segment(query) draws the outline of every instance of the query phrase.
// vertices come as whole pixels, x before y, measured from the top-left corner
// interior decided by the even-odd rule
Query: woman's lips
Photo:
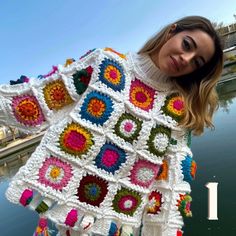
[[[170,57],[172,61],[172,64],[177,72],[178,71],[180,70],[179,65],[179,64],[175,58],[171,56]]]

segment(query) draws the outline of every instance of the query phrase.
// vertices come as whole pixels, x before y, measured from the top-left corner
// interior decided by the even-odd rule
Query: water
[[[236,142],[235,138],[236,130],[236,80],[228,82],[218,86],[218,90],[220,99],[220,108],[215,115],[214,122],[216,129],[213,131],[207,130],[202,137],[193,137],[192,142],[192,150],[196,161],[198,165],[198,169],[195,181],[191,184],[192,188],[191,195],[193,199],[191,207],[193,214],[193,218],[185,219],[184,236],[220,236],[224,235],[231,236],[236,236],[236,202],[235,198],[236,194],[235,176],[236,172],[235,168],[236,164]],[[21,165],[26,161],[18,158],[15,163],[5,167],[0,167],[0,236],[6,236],[23,235],[25,236],[32,235],[37,223],[38,215],[34,212],[19,206],[10,203],[6,200],[4,195],[10,179]],[[208,220],[208,189],[204,186],[209,182],[218,182],[218,220]],[[56,235],[55,231],[52,236]]]
[[[192,184],[192,194],[193,201],[191,207],[193,214],[193,218],[185,220],[186,227],[184,236],[198,236],[202,235],[207,236],[218,236],[223,235],[232,236],[236,236],[236,214],[236,202],[235,198],[236,190],[234,181],[236,180],[235,176],[236,154],[236,141],[235,137],[236,131],[236,80],[218,86],[218,89],[221,105],[214,118],[215,130],[213,131],[207,130],[202,137],[194,137],[192,141],[192,150],[198,165],[198,169],[196,179]],[[207,182],[218,182],[218,220],[208,220],[208,190],[205,186]]]

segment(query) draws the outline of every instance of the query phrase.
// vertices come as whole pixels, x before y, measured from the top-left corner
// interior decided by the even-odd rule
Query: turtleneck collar
[[[128,53],[127,55],[131,62],[133,67],[137,73],[139,75],[143,78],[147,80],[152,80],[152,83],[154,83],[158,89],[158,90],[163,91],[169,91],[173,89],[173,85],[170,81],[168,76],[162,72],[160,70],[154,63],[150,57],[149,55],[143,54],[132,53]]]

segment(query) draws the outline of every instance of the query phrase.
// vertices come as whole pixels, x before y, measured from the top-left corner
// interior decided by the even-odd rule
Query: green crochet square
[[[112,206],[115,211],[119,213],[122,213],[126,215],[133,216],[135,212],[140,205],[142,200],[140,195],[138,192],[130,190],[126,188],[123,187],[119,190],[118,190],[112,202],[113,204]]]
[[[142,121],[132,115],[128,113],[123,113],[116,124],[114,128],[114,131],[116,135],[122,138],[126,141],[130,143],[131,143],[135,140],[137,140],[139,134],[142,127]]]
[[[162,126],[158,126],[157,124],[157,126],[152,128],[150,134],[149,138],[147,141],[148,148],[149,152],[157,156],[163,156],[166,152],[168,146],[169,146],[171,135],[171,131],[169,128]]]

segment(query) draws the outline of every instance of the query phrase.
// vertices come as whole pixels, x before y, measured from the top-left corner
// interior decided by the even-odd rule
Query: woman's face
[[[170,37],[158,52],[154,52],[150,54],[150,56],[154,63],[158,66],[161,71],[169,76],[175,77],[185,75],[190,73],[198,69],[208,62],[212,57],[215,51],[213,39],[206,33],[200,30],[187,31],[187,30],[176,34],[172,36],[170,33]]]

